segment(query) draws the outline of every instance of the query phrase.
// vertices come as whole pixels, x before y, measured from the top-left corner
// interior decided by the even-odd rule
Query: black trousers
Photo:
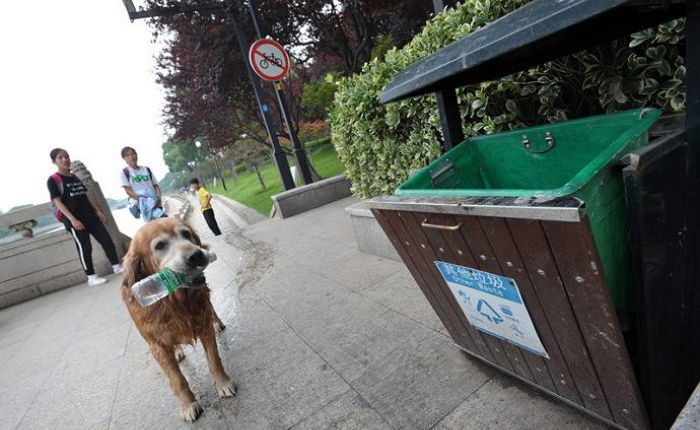
[[[119,264],[119,260],[116,251],[115,246],[104,225],[96,216],[92,217],[87,217],[81,221],[85,228],[84,230],[77,230],[71,225],[69,221],[66,221],[66,227],[73,237],[77,248],[81,263],[87,275],[91,275],[95,274],[92,257],[92,248],[90,238],[90,234],[98,241],[112,265]]]
[[[207,223],[207,224],[211,230],[216,236],[221,235],[221,232],[216,221],[213,209],[207,209],[203,211],[202,212],[202,213]]]

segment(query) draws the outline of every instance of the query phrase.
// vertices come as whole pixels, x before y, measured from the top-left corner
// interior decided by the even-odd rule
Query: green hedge
[[[584,52],[570,56],[494,81],[465,87],[458,90],[463,129],[466,136],[482,133],[492,133],[550,121],[555,121],[647,105],[657,106],[667,111],[682,110],[685,100],[685,68],[681,54],[684,21],[678,20]],[[409,170],[423,167],[441,154],[441,128],[434,95],[428,95],[383,105],[378,102],[382,88],[404,68],[505,14],[525,4],[528,0],[467,0],[455,8],[439,14],[428,23],[422,32],[403,48],[390,50],[382,60],[376,59],[365,65],[362,74],[340,79],[330,117],[332,141],[353,185],[353,193],[363,198],[390,193],[407,178]]]

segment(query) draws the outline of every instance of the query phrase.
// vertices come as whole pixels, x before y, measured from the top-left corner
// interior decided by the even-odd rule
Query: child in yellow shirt
[[[216,237],[222,234],[218,226],[211,203],[212,196],[204,187],[200,186],[199,180],[196,178],[189,180],[190,190],[196,193],[200,200],[200,209],[209,227]]]

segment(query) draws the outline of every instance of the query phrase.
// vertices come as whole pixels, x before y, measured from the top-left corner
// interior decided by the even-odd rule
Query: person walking
[[[166,216],[162,206],[161,195],[161,190],[157,181],[149,167],[138,165],[138,156],[134,148],[127,146],[121,149],[121,157],[127,164],[120,173],[120,180],[121,184],[129,198],[129,208],[132,214],[136,218],[143,217],[144,221],[148,222],[154,219]]]
[[[70,232],[76,244],[81,264],[88,277],[88,285],[93,286],[105,283],[106,279],[97,276],[94,271],[90,235],[94,237],[102,247],[110,262],[114,273],[119,274],[122,270],[113,241],[104,225],[105,215],[89,201],[87,193],[87,189],[80,179],[70,172],[70,157],[67,151],[61,148],[55,148],[50,153],[51,160],[57,166],[57,171],[48,178],[47,185],[52,203],[55,207],[56,218],[63,223],[67,231]]]
[[[212,195],[204,187],[200,186],[198,178],[194,178],[189,181],[190,186],[190,190],[196,193],[200,200],[200,209],[209,227],[216,237],[222,234],[218,226],[211,203]]]

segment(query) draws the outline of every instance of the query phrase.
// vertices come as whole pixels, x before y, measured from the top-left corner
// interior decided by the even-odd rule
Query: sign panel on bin
[[[525,305],[515,280],[505,277],[471,268],[438,261],[434,261],[436,265],[459,304],[469,322],[478,330],[509,342],[539,355],[549,358],[547,353],[537,333],[529,313]]]

